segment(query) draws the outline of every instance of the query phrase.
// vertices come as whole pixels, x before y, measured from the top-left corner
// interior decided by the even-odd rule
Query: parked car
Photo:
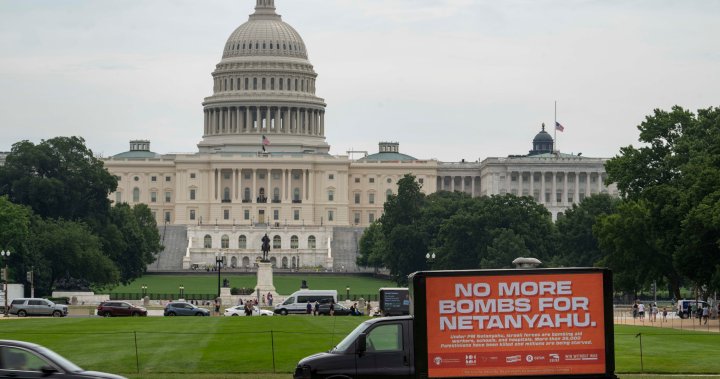
[[[185,302],[172,302],[167,304],[164,310],[164,316],[210,316],[210,311],[205,308],[201,308],[189,303]]]
[[[9,313],[19,317],[32,316],[44,316],[63,317],[68,315],[68,309],[67,305],[56,304],[46,299],[38,298],[19,298],[13,300],[10,305]]]
[[[97,315],[107,317],[130,316],[147,316],[147,308],[135,306],[127,302],[119,301],[108,301],[100,304],[97,308]]]
[[[244,305],[239,305],[224,310],[224,316],[246,316],[245,311]],[[252,306],[252,316],[272,316],[275,314],[271,311],[261,309],[256,306]]]
[[[82,378],[113,379],[127,379],[121,376],[102,372],[86,371],[54,352],[40,345],[21,341],[5,340],[0,340],[0,378],[38,378],[42,377],[75,379]]]
[[[341,316],[350,315],[351,313],[350,309],[340,304],[334,303],[334,316]],[[325,303],[323,304],[319,304],[319,315],[330,315],[330,303]]]

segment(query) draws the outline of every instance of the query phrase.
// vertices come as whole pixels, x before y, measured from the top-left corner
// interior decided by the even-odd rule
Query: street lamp
[[[179,287],[179,298],[181,298],[181,300],[184,296],[184,291],[185,289],[183,285],[181,284]]]
[[[218,286],[217,297],[220,297],[221,293],[221,270],[224,260],[225,255],[224,252],[218,253],[220,252],[216,252],[215,255],[215,261],[218,274]]]
[[[141,286],[142,296],[144,299],[147,295],[147,289],[148,289],[147,285],[144,284]]]
[[[11,253],[9,250],[1,250],[0,254],[5,261],[5,266],[2,272],[2,277],[4,288],[4,317],[9,317],[8,310],[9,312],[8,305],[8,268],[7,261]]]
[[[433,252],[434,253],[427,253],[426,256],[425,255],[427,261],[430,266],[434,263],[436,256],[437,255]]]
[[[350,295],[350,288],[348,285],[346,288],[346,299],[349,300],[350,298],[349,293]]]

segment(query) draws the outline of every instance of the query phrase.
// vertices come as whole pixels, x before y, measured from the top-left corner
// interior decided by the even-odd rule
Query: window
[[[135,176],[134,179],[134,181],[137,181],[135,182],[139,181],[139,177],[137,176]]]
[[[369,178],[369,183],[375,183],[375,178]]]
[[[152,182],[156,182],[157,181],[157,177],[155,176],[151,176],[151,180]]]
[[[140,191],[137,187],[133,189],[133,202],[139,202],[140,200]]]
[[[332,210],[328,210],[328,212],[327,216],[328,222],[330,222],[334,221],[334,211]]]
[[[278,187],[275,187],[273,190],[273,201],[276,202],[280,202],[280,191]]]
[[[273,243],[272,248],[275,249],[281,249],[281,238],[279,235],[275,235],[273,238]]]
[[[358,225],[360,223],[360,219],[361,215],[360,212],[355,212],[354,215],[354,224]]]
[[[308,237],[308,248],[311,249],[315,249],[316,247],[316,237],[312,235]]]
[[[334,202],[334,190],[328,190],[328,201],[332,202],[333,200]]]
[[[122,202],[122,193],[120,192],[116,192],[116,203],[118,203],[118,204]]]
[[[204,240],[204,248],[212,248],[212,237],[209,235],[205,235]]]
[[[238,239],[238,248],[242,249],[246,249],[247,247],[247,239],[245,235],[240,235]]]
[[[370,193],[368,194],[369,200],[368,198],[369,204],[374,204],[375,202],[375,193]]]
[[[251,195],[250,188],[247,187],[244,189],[243,200],[247,202],[251,201]]]
[[[167,223],[171,222],[171,213],[170,211],[166,211],[165,214],[165,220],[163,220]]]
[[[278,221],[279,219],[279,211],[278,209],[274,209],[273,212],[273,219],[274,221]]]
[[[369,223],[373,223],[375,220],[375,216],[374,212],[370,212],[368,215],[368,221]]]
[[[295,249],[299,248],[299,240],[297,235],[293,235],[292,237],[291,235],[291,249]]]
[[[194,189],[190,189],[190,200],[195,200],[196,198],[196,190]]]
[[[223,201],[226,202],[230,202],[230,189],[229,187],[225,187],[223,190]]]
[[[354,178],[354,182],[356,183],[360,183],[360,178]]]
[[[389,201],[390,198],[393,194],[392,190],[390,189],[389,188],[386,192],[386,197]]]
[[[295,187],[293,191],[293,201],[300,201],[300,192],[299,188]]]
[[[171,180],[171,176],[166,176],[165,179],[166,182],[170,182]]]
[[[385,325],[381,325],[371,330],[367,337],[367,346],[368,352],[397,351],[401,351],[403,348],[402,331],[401,324],[387,324]]]
[[[246,208],[243,212],[243,216],[244,220],[250,220],[250,211],[247,209]]]
[[[329,180],[334,180],[334,174],[329,174],[328,177]]]
[[[157,201],[157,192],[152,191],[150,195],[150,202],[152,203],[156,203]]]
[[[387,178],[387,183],[390,183],[388,184],[392,183],[392,178]]]
[[[230,174],[229,172],[225,172],[223,173],[223,177],[225,180],[229,180],[230,178]]]
[[[223,235],[221,238],[221,248],[225,248],[225,249],[229,248],[229,239],[228,235]]]
[[[360,193],[354,193],[354,200],[355,204],[360,204]]]
[[[297,221],[300,220],[300,211],[296,209],[294,210],[293,211],[293,220]]]
[[[172,193],[170,192],[165,192],[165,202],[171,202],[171,197]]]
[[[224,209],[223,212],[223,219],[225,220],[229,220],[230,216],[230,210],[228,209]]]
[[[196,215],[195,210],[190,210],[189,213],[189,218],[190,220],[194,220],[196,219]]]
[[[419,184],[424,184],[424,178],[419,178],[418,180]]]

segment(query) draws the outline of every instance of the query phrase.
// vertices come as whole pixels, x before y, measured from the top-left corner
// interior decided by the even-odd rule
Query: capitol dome
[[[249,20],[236,28],[226,41],[221,59],[212,74],[214,83],[212,96],[206,98],[203,103],[205,116],[203,139],[198,146],[201,152],[229,152],[275,154],[300,153],[328,153],[329,147],[325,140],[324,119],[326,103],[315,95],[315,83],[317,75],[309,60],[305,44],[298,32],[277,14],[274,0],[257,0],[255,12],[249,16]]]
[[[529,155],[536,155],[543,154],[552,153],[554,149],[554,142],[553,138],[550,134],[545,131],[545,125],[543,122],[541,132],[537,133],[533,140],[533,150],[529,151]]]

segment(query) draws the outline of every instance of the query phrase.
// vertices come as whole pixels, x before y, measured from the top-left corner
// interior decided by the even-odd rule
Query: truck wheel
[[[288,315],[288,311],[286,309],[282,309],[280,312],[281,315],[286,316]]]
[[[53,318],[54,317],[62,317],[62,312],[61,312],[57,310],[52,313]]]
[[[26,311],[24,310],[19,310],[17,314],[19,318],[20,317],[26,317],[27,315]]]

